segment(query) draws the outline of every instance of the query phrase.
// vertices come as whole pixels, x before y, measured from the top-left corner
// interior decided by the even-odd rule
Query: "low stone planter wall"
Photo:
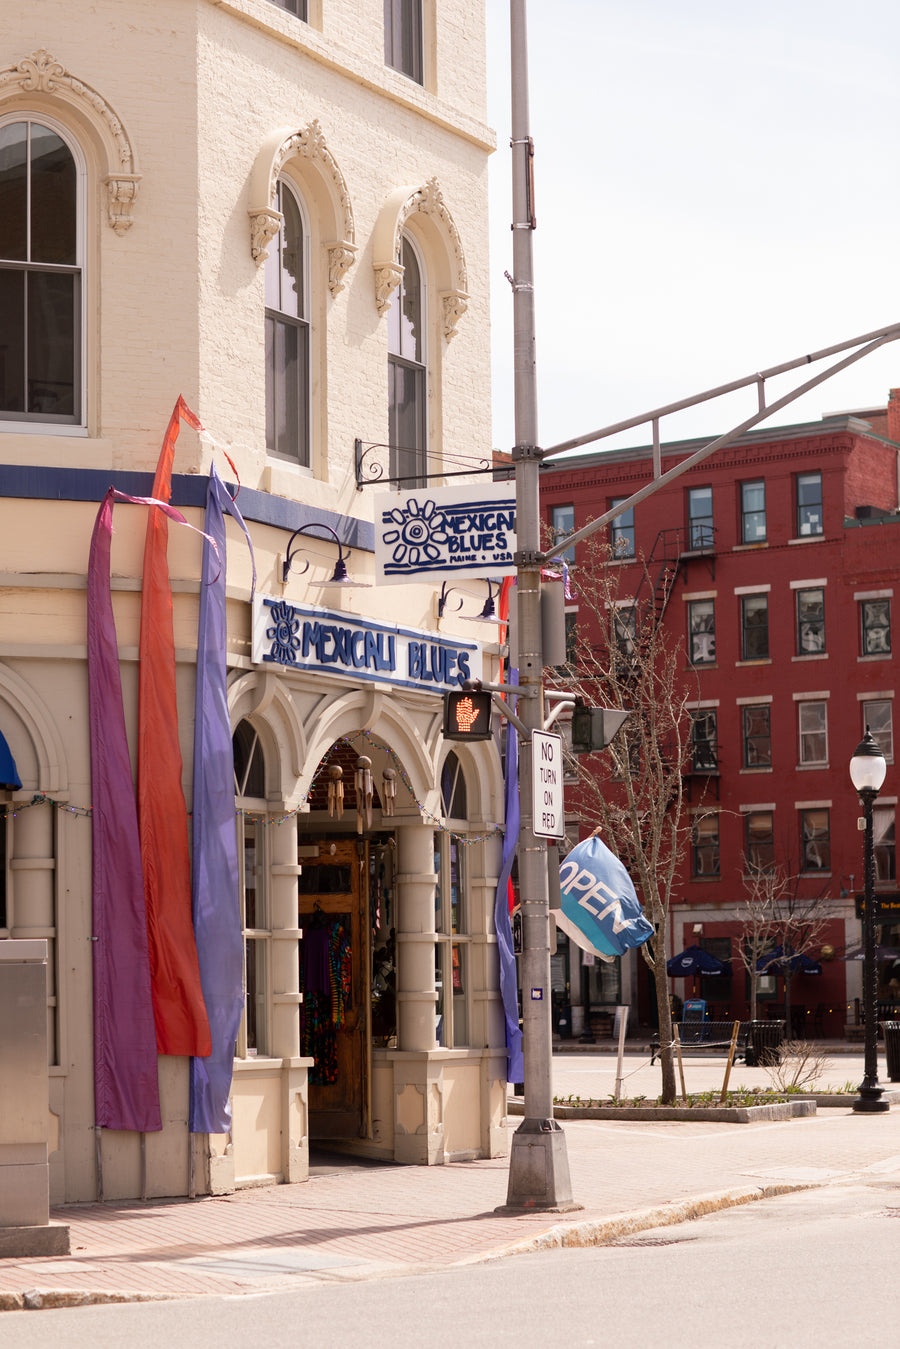
[[[690,1107],[674,1105],[669,1107],[651,1106],[578,1106],[558,1105],[554,1107],[554,1118],[561,1120],[616,1120],[620,1122],[648,1122],[695,1121],[733,1123],[774,1122],[816,1115],[816,1103],[813,1099],[798,1099],[792,1101],[752,1106],[738,1106]],[[508,1115],[524,1115],[524,1105],[520,1098],[508,1102]]]

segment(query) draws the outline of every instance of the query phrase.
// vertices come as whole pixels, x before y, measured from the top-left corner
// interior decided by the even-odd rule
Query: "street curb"
[[[681,1224],[716,1212],[762,1200],[823,1187],[817,1183],[786,1183],[746,1187],[707,1195],[598,1220],[558,1224],[532,1237],[523,1238],[497,1251],[458,1263],[481,1263],[549,1249],[580,1248],[608,1245],[623,1237],[659,1227]]]
[[[21,1292],[0,1292],[0,1312],[49,1309],[58,1309],[81,1306],[182,1300],[183,1294],[152,1294],[133,1292],[94,1292],[86,1290],[43,1290],[35,1288]]]
[[[787,1183],[744,1187],[599,1219],[556,1224],[536,1234],[489,1251],[463,1256],[441,1268],[450,1268],[489,1263],[514,1256],[552,1249],[579,1248],[608,1245],[623,1237],[659,1227],[682,1224],[718,1211],[781,1195],[822,1188],[819,1183]],[[0,1312],[67,1308],[80,1306],[190,1300],[207,1294],[195,1292],[151,1294],[136,1292],[103,1292],[30,1289],[22,1293],[0,1292]],[[436,1268],[426,1262],[422,1265],[380,1269],[377,1277],[406,1277]]]

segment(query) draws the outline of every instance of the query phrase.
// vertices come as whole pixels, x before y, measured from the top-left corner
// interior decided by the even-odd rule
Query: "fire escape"
[[[660,530],[648,555],[636,593],[632,612],[633,632],[632,660],[636,666],[644,660],[651,636],[663,620],[679,577],[685,575],[690,565],[700,561],[708,568],[711,578],[715,579],[715,530],[712,524],[691,522],[688,531],[678,528]],[[700,799],[710,789],[719,798],[718,749],[714,735],[708,734],[701,717],[693,725],[691,754],[684,771],[689,801],[696,781]],[[696,634],[688,633],[688,642],[692,641]]]

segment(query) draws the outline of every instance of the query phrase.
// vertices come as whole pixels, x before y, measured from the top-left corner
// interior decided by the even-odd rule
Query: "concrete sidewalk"
[[[439,1268],[548,1245],[596,1244],[627,1232],[691,1218],[714,1209],[802,1187],[862,1179],[900,1185],[900,1107],[878,1116],[859,1116],[844,1108],[822,1110],[813,1118],[766,1124],[658,1123],[576,1121],[565,1125],[573,1194],[584,1209],[566,1214],[496,1215],[506,1198],[508,1164],[505,1158],[422,1169],[315,1154],[308,1184],[244,1190],[230,1196],[189,1200],[70,1205],[51,1214],[71,1228],[71,1255],[0,1261],[0,1308],[71,1305],[109,1300],[251,1293],[316,1281],[341,1282]],[[553,1058],[556,1094],[609,1095],[616,1062],[607,1056],[575,1054]],[[688,1090],[721,1085],[723,1062],[687,1058]],[[648,1070],[644,1054],[627,1058],[630,1093],[646,1081],[648,1096],[659,1091],[659,1068]],[[835,1085],[862,1078],[862,1056],[843,1056],[824,1080]],[[757,1071],[738,1067],[731,1083],[752,1086]]]

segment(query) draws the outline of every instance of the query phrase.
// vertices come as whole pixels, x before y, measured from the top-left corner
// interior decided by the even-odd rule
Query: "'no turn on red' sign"
[[[563,778],[563,753],[561,736],[534,730],[532,738],[533,833],[538,837],[559,838],[564,837]]]

